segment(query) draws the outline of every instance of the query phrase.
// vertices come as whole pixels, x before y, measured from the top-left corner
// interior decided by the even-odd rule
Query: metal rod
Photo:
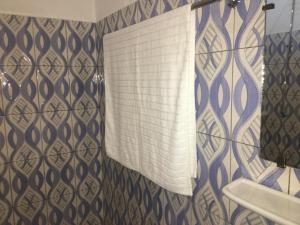
[[[204,6],[215,2],[220,1],[221,0],[202,0],[197,2],[196,2],[192,4],[191,9],[191,10],[195,10],[196,9]]]

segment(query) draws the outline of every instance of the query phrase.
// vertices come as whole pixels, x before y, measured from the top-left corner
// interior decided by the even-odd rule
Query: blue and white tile
[[[285,63],[288,56],[289,49],[288,46],[290,42],[290,34],[288,33],[277,33],[275,34],[266,34],[264,40],[264,60],[265,64],[270,65],[286,64]],[[293,62],[292,60],[289,62]]]
[[[158,12],[163,13],[170,11],[179,7],[187,4],[192,2],[192,0],[158,0],[159,8],[160,6],[160,11]]]
[[[234,25],[234,10],[229,7],[226,3],[226,1],[221,1],[219,2],[213,3],[203,7],[196,10],[196,53],[202,53],[215,52],[229,50],[233,49],[233,43],[234,35],[233,37]]]
[[[275,163],[260,158],[260,152],[259,148],[249,145],[241,144],[243,143],[232,142],[232,158],[231,163],[232,177],[232,181],[242,177],[249,179],[266,186],[283,192],[288,193],[289,173],[289,168],[283,169],[277,167]]]
[[[72,152],[73,150],[73,143],[72,126],[71,111],[55,111],[53,112],[49,112],[41,114],[41,135],[43,142],[43,155],[47,156],[60,154]]]
[[[300,66],[300,31],[298,30],[294,31],[293,31],[291,36],[292,42],[291,55],[289,61],[290,59],[290,63],[294,63],[299,65],[297,66]],[[293,21],[296,22],[296,20]]]
[[[90,157],[90,155],[82,154],[78,151],[74,154],[76,155],[75,160],[76,182],[77,210],[77,224],[81,224],[83,225],[88,224],[87,221],[93,221],[93,219],[97,219],[98,225],[101,222],[99,216],[102,211],[103,203],[102,199],[100,197],[100,193],[103,187],[102,184],[103,180],[101,170],[101,164],[98,156],[100,153],[100,149],[92,149],[91,151],[94,157]],[[89,150],[85,150],[84,153]]]
[[[0,116],[0,165],[1,165],[9,161],[8,158],[6,144],[7,140],[5,129],[5,117]]]
[[[82,109],[95,108],[99,105],[98,100],[98,85],[99,81],[97,71],[97,67],[71,67],[69,70],[70,83],[71,101],[71,105],[72,109]]]
[[[164,216],[163,211],[165,195],[165,191],[161,187],[150,180],[144,177],[143,176],[143,181],[141,186],[142,192],[142,205],[141,205],[143,217],[144,224],[153,224],[158,225],[163,223]]]
[[[2,74],[2,93],[3,107],[3,111],[5,115],[11,114],[32,113],[38,111],[38,99],[37,82],[35,70],[34,66],[20,65],[16,65],[12,66],[0,66],[0,70]]]
[[[111,32],[114,32],[123,28],[126,27],[125,22],[123,20],[121,10],[119,10],[115,12],[107,17],[106,18],[107,23]]]
[[[113,192],[112,173],[112,169],[110,165],[110,163],[112,160],[106,157],[104,158],[103,167],[103,171],[104,177],[103,184],[103,188],[102,190],[104,198],[103,201],[103,206],[104,210],[103,215],[104,213],[104,219],[103,219],[105,224],[113,224],[114,218],[119,219],[115,217],[115,212],[112,206],[113,204]]]
[[[121,16],[125,24],[124,28],[125,27],[127,27],[134,24],[134,13],[137,5],[136,2],[133,3],[127,6],[122,9],[121,10]]]
[[[33,202],[25,201],[19,205],[14,208],[14,224],[23,225],[43,225],[47,224],[47,203],[46,201],[40,202]],[[31,194],[28,194],[27,198],[30,200],[32,196]]]
[[[5,14],[1,14],[0,17],[0,65],[30,65],[34,64],[34,49],[33,38],[32,19],[31,17],[12,15]]]
[[[142,204],[142,183],[143,177],[137,172],[132,170],[128,170],[128,175],[126,180],[127,186],[128,200],[126,201],[126,205],[127,209],[125,218],[126,224],[130,224],[135,225],[143,224],[143,215],[141,206]]]
[[[55,155],[50,155],[45,158],[45,166],[44,164],[45,172],[45,180],[46,196],[48,200],[54,199],[54,203],[61,200],[63,205],[70,202],[64,202],[64,199],[59,199],[58,192],[62,196],[74,195],[76,189],[75,172],[75,159],[74,152],[70,153],[64,153],[62,152]]]
[[[97,55],[96,48],[96,24],[92,23],[75,21],[67,21],[67,34],[68,56],[68,65],[74,67],[81,67],[81,68],[89,66],[96,66]]]
[[[230,224],[239,225],[245,224],[254,225],[271,225],[278,224],[274,222],[269,220],[262,216],[252,211],[241,206],[239,206],[233,205],[234,203],[232,202],[232,206],[234,211],[232,216],[231,217]]]
[[[230,141],[224,139],[203,134],[198,134],[197,139],[198,172],[197,178],[195,179],[195,183],[192,201],[193,213],[193,224],[225,224],[225,221],[228,221],[229,201],[222,193],[222,188],[230,182],[230,145]]]
[[[11,177],[12,192],[13,206],[22,206],[30,208],[32,203],[43,202],[46,198],[46,191],[44,170],[43,159],[39,158],[31,159],[23,161],[15,161],[11,163],[10,177]],[[37,207],[32,206],[33,209]]]
[[[253,48],[247,48],[234,51],[233,87],[232,98],[232,140],[255,146],[259,146],[260,136],[261,114],[262,81],[264,73],[263,54],[262,56],[263,47],[255,47]]]
[[[197,126],[197,131],[203,133],[224,138],[229,138],[231,126],[231,102],[232,68],[232,51],[217,52],[196,55],[196,77],[195,86],[196,104]]]
[[[68,110],[71,108],[70,101],[71,103],[70,96],[70,88],[68,72],[67,71],[67,67],[47,66],[39,66],[36,71],[37,71],[38,88],[39,98],[39,108],[41,112],[48,112],[62,110]]]
[[[109,186],[111,188],[112,192],[111,198],[107,199],[110,200],[110,204],[113,209],[113,216],[112,220],[114,224],[119,225],[124,224],[128,224],[126,221],[128,213],[128,207],[129,195],[127,187],[128,169],[116,162],[111,160],[107,165],[107,166],[111,167],[107,170],[112,172],[106,182],[109,180],[110,183]],[[103,184],[107,186],[107,183]],[[109,201],[106,201],[106,203],[109,203]]]
[[[48,219],[50,224],[77,224],[76,217],[76,197],[75,192],[76,188],[75,167],[75,162],[74,153],[59,153],[56,155],[52,155],[48,156],[45,160],[45,169],[46,189],[46,193],[48,205]]]
[[[235,19],[235,25],[234,48],[236,49],[249,47],[253,47],[262,46],[264,38],[265,33],[265,11],[262,10],[262,6],[263,6],[266,0],[243,0],[245,1],[240,1],[236,8]]]
[[[160,14],[160,9],[159,0],[138,0],[136,3],[134,15],[134,23],[136,24],[140,22],[144,21]]]
[[[38,158],[42,156],[42,149],[40,129],[40,114],[18,114],[16,115],[10,115],[6,117],[6,129],[7,145],[8,155],[7,157],[9,161],[25,161]]]
[[[165,190],[163,207],[163,223],[164,225],[183,224],[192,224],[192,197],[190,196],[185,196],[170,192]]]
[[[64,20],[45,18],[33,18],[33,24],[34,36],[36,64],[39,65],[44,65],[53,67],[54,66],[67,66],[67,42],[65,22]]]
[[[74,148],[76,151],[80,150],[91,149],[95,149],[99,147],[100,147],[101,142],[100,125],[98,122],[99,113],[99,109],[83,109],[81,110],[76,110],[72,111],[72,118],[73,128],[72,126],[74,141]]]
[[[289,193],[292,195],[297,197],[300,198],[300,169],[291,169],[290,187]]]
[[[240,143],[232,142],[232,154],[231,165],[232,175],[231,180],[233,181],[242,177],[256,182],[273,189],[287,193],[288,193],[289,179],[289,168],[281,169],[276,166],[276,164],[265,160],[261,159],[259,155],[259,150],[257,147],[246,145]],[[246,220],[251,224],[272,224],[272,222],[261,216],[239,205],[232,201],[230,201],[230,220],[229,220],[231,224],[244,224]]]
[[[0,69],[0,96],[1,94],[0,99],[0,116],[3,116],[4,115],[3,100],[3,87],[5,84],[5,83],[7,80],[4,75],[4,74]]]
[[[11,194],[10,173],[10,165],[8,164],[2,164],[4,165],[0,165],[0,211],[0,224],[3,225],[13,225],[13,212],[12,207],[13,207],[12,203]]]

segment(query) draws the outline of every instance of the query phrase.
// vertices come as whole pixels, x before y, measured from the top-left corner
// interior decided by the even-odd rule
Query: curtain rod
[[[205,6],[218,1],[222,1],[220,0],[200,0],[202,1],[198,1],[192,4],[191,9],[192,10]],[[241,2],[243,0],[224,0],[229,7],[233,8],[237,6],[237,4]]]
[[[203,1],[198,1],[192,4],[191,9],[191,10],[195,10],[196,9],[204,6],[215,2],[220,1],[221,0],[201,0]]]

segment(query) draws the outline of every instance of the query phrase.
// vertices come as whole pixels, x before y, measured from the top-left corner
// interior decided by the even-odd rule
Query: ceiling
[[[63,19],[72,20],[77,20],[82,21],[95,22],[132,3],[136,1],[134,0],[72,0],[10,0],[0,0],[0,13],[4,13],[11,14],[31,16],[38,17],[46,17]]]

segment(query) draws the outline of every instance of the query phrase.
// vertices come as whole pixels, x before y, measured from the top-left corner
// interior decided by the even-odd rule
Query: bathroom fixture
[[[241,0],[227,0],[227,5],[232,8],[236,7],[238,3],[240,3]]]
[[[203,1],[199,1],[192,4],[191,9],[192,10],[202,7],[206,5],[208,5],[218,1],[221,1],[219,0],[201,0]]]
[[[203,1],[199,1],[192,4],[191,8],[192,10],[208,5],[218,1],[222,1],[220,0],[201,0]],[[234,8],[239,3],[240,3],[241,0],[225,0],[227,1],[227,5],[232,8]]]
[[[300,216],[299,212],[300,206],[300,199],[287,194],[282,192],[280,192],[257,183],[243,178],[241,178],[229,184],[222,189],[223,193],[230,199],[244,207],[245,207],[259,214],[264,216],[269,219],[280,224],[291,225],[300,225]]]
[[[260,157],[270,161],[276,162],[278,167],[283,168],[288,166],[300,168],[300,158],[299,141],[300,135],[299,131],[300,127],[300,117],[298,116],[299,100],[298,94],[300,87],[298,83],[299,75],[296,65],[299,59],[299,48],[295,47],[300,40],[299,31],[300,33],[299,20],[299,1],[293,0],[282,1],[280,0],[270,0],[262,8],[266,15],[266,21],[264,42],[264,61],[265,65],[262,71],[263,78],[262,89],[263,94],[262,96],[261,119],[260,146]]]

